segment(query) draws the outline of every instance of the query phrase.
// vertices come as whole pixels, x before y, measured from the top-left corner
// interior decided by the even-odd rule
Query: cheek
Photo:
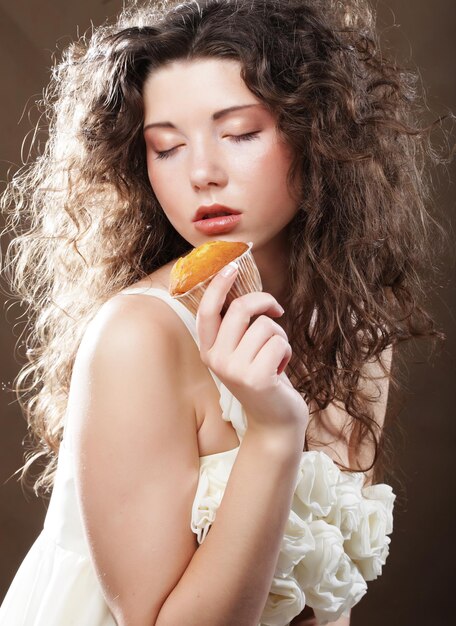
[[[250,167],[246,164],[245,170],[246,180],[255,180],[260,183],[260,188],[263,196],[267,197],[271,195],[276,196],[288,196],[287,177],[291,161],[290,156],[286,148],[280,144],[274,142],[268,149],[257,155],[256,159],[250,162]],[[250,173],[250,177],[246,176]]]
[[[234,152],[227,160],[227,170],[232,181],[236,184],[242,185],[245,191],[251,190],[258,194],[265,195],[263,191],[273,183],[277,178],[277,157],[276,150],[270,145],[263,145],[259,144],[243,151]]]
[[[288,148],[280,143],[276,143],[273,148],[271,152],[271,156],[269,160],[269,165],[271,170],[276,172],[276,176],[280,178],[285,180],[287,176],[291,162],[291,156]]]
[[[269,150],[266,159],[267,163],[265,165],[269,171],[276,172],[276,176],[279,175],[281,176],[288,171],[291,161],[291,155],[290,150],[276,135],[275,139],[269,147]]]

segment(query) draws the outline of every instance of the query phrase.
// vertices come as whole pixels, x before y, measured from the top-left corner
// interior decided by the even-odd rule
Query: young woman
[[[12,229],[27,223],[7,252],[12,284],[30,308],[29,362],[17,379],[17,392],[32,392],[23,403],[34,438],[35,453],[28,458],[24,472],[41,456],[48,461],[35,486],[36,493],[52,492],[44,528],[19,569],[0,610],[0,626],[120,626],[350,624],[350,610],[366,592],[366,582],[379,576],[389,550],[394,493],[383,481],[384,424],[394,345],[412,337],[440,335],[420,302],[420,270],[430,257],[431,220],[425,209],[426,185],[418,164],[426,149],[414,124],[413,77],[386,61],[378,49],[371,11],[362,1],[209,0],[127,7],[114,25],[104,26],[67,49],[48,90],[49,139],[41,156],[15,176],[4,197]],[[173,261],[196,246],[215,239],[251,242],[264,289],[223,304],[238,272],[222,271],[208,284],[196,317],[167,293]],[[237,222],[221,219],[202,226],[198,219],[211,212],[238,212]]]

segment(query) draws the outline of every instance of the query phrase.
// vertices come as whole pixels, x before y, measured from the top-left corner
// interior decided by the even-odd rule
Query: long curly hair
[[[425,309],[424,273],[434,266],[433,254],[443,230],[429,209],[431,186],[425,164],[438,158],[429,141],[430,127],[418,128],[422,105],[416,74],[386,59],[380,48],[372,10],[363,0],[200,0],[128,5],[112,24],[107,22],[68,47],[53,67],[51,79],[39,105],[48,135],[43,148],[12,177],[1,199],[7,222],[5,232],[14,234],[6,252],[5,267],[14,296],[26,307],[26,363],[16,378],[14,390],[28,422],[29,447],[21,478],[38,459],[43,466],[34,483],[35,493],[44,495],[52,489],[74,361],[85,328],[103,303],[119,291],[192,249],[165,217],[148,180],[143,132],[143,83],[151,71],[173,61],[212,58],[239,60],[244,83],[276,116],[278,132],[293,149],[289,184],[299,172],[302,182],[299,210],[289,226],[289,295],[286,322],[293,355],[287,371],[296,389],[323,410],[333,399],[344,403],[359,444],[369,436],[376,446],[373,461],[376,479],[383,475],[382,455],[387,439],[377,431],[370,401],[359,387],[364,362],[379,357],[386,348],[414,337],[446,338]],[[313,327],[310,320],[315,307],[317,313]]]

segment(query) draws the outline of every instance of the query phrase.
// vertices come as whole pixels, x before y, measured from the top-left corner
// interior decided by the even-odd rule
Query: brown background
[[[403,489],[397,484],[392,485],[401,496],[396,510],[390,555],[381,578],[369,584],[369,592],[353,612],[352,626],[445,624],[453,613],[455,486],[454,474],[456,381],[455,354],[455,304],[454,259],[443,259],[443,270],[438,291],[430,296],[429,307],[449,339],[443,353],[431,361],[427,346],[417,346],[410,351],[407,367],[402,367],[405,401],[398,417],[405,433],[398,447]],[[101,22],[121,7],[121,0],[81,0],[77,3],[54,0],[0,0],[0,62],[2,93],[0,176],[3,185],[8,168],[19,163],[22,139],[33,127],[23,111],[31,111],[31,120],[36,123],[37,115],[32,106],[48,79],[52,51],[64,48],[77,33]],[[2,384],[0,416],[0,600],[24,556],[41,529],[46,505],[31,494],[24,494],[12,474],[22,463],[21,441],[25,434],[25,424],[12,394],[7,392],[22,363],[21,352],[15,349],[22,325],[17,324],[18,306],[8,311],[9,302],[2,296],[0,313],[1,345],[0,380]],[[399,59],[419,68],[431,111],[430,120],[451,110],[456,113],[455,58],[456,3],[452,0],[391,0],[376,3],[382,36],[397,53]],[[436,174],[436,200],[449,222],[454,220],[454,164],[446,172],[441,168]],[[2,255],[8,242],[2,238]]]

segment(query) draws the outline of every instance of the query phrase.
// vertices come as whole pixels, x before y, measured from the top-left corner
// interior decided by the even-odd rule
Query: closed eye
[[[235,142],[248,141],[256,138],[260,131],[255,131],[253,132],[248,133],[238,136],[232,136],[232,138]]]
[[[255,139],[258,135],[260,131],[254,131],[249,133],[248,133],[237,136],[231,136],[231,139],[236,143],[244,141],[249,141]],[[164,159],[168,158],[176,151],[179,146],[174,147],[168,150],[157,152],[156,159]]]
[[[174,148],[164,151],[157,152],[156,160],[157,159],[165,159],[172,155],[177,149],[178,146],[174,147]]]

